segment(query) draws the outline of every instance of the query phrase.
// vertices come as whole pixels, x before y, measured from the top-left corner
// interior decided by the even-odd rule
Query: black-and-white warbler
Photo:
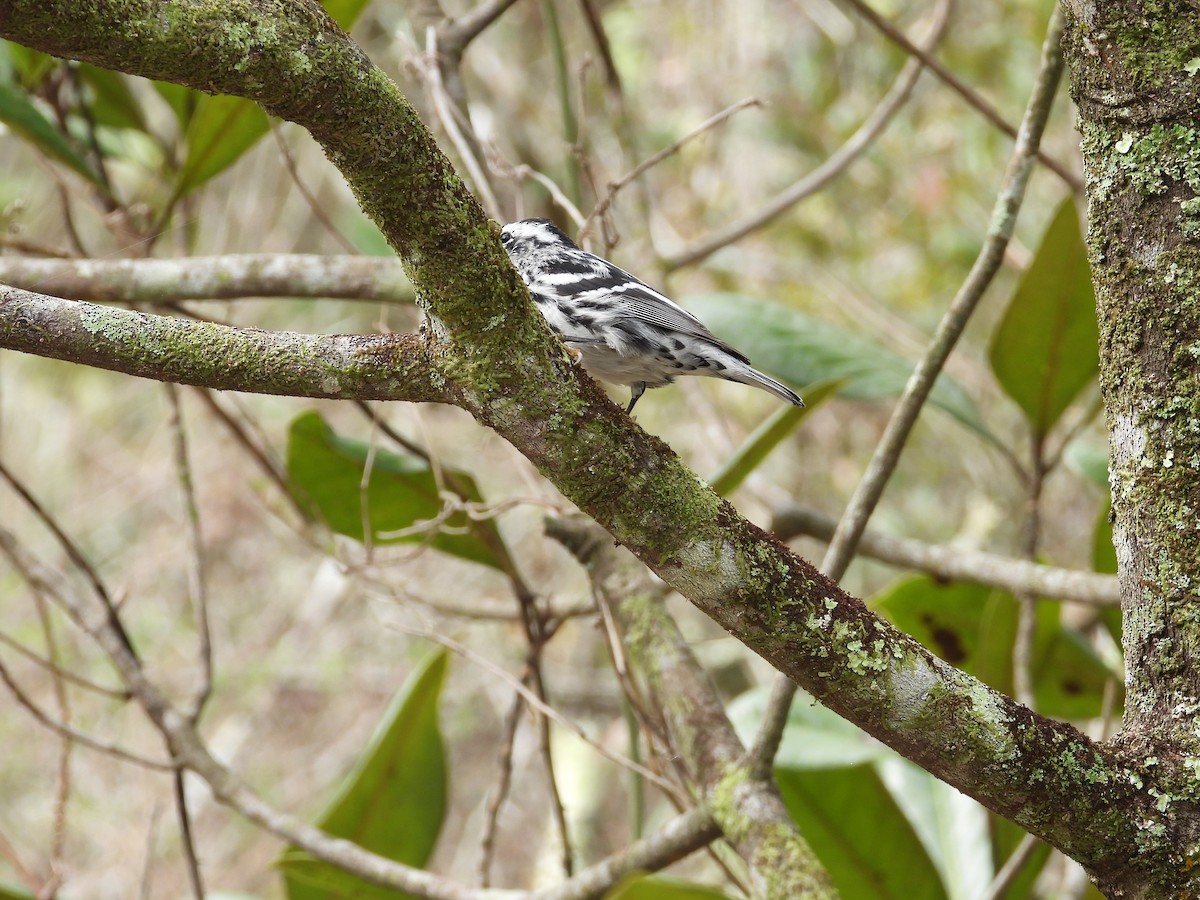
[[[631,386],[631,398],[626,412],[630,413],[646,389],[669,385],[677,375],[698,375],[714,377],[758,387],[800,407],[804,402],[794,391],[751,367],[747,357],[714,336],[697,318],[628,272],[579,247],[548,219],[532,218],[503,226],[502,242],[542,315],[569,348],[577,352],[584,369],[601,380]]]

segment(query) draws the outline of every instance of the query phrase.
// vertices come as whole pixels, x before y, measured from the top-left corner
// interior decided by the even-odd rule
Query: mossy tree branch
[[[935,774],[1078,859],[1103,880],[1119,869],[1194,894],[1194,845],[1180,824],[1184,805],[1163,805],[1164,769],[1095,744],[1068,725],[1042,718],[938,659],[750,523],[705,487],[662,443],[646,435],[573,367],[532,306],[485,218],[403,96],[312,0],[89,0],[0,0],[0,35],[44,51],[132,73],[250,98],[272,113],[306,126],[349,181],[364,208],[396,248],[434,326],[426,339],[430,370],[447,379],[446,399],[467,409],[524,453],[560,490],[693,603],[828,706]],[[19,346],[22,318],[0,325],[4,346]],[[243,390],[272,390],[270,382],[243,368]],[[1171,657],[1171,671],[1184,666],[1182,657]],[[1179,257],[1194,272],[1194,258]]]

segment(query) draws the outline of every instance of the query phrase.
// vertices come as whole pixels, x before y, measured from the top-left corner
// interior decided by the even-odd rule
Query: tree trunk
[[[1196,805],[1200,747],[1200,609],[1197,596],[1200,574],[1200,197],[1200,132],[1196,128],[1200,99],[1200,14],[1188,2],[1071,3],[1063,42],[1079,116],[1089,201],[1089,254],[1095,281],[1100,329],[1101,382],[1110,431],[1114,535],[1122,597],[1127,696],[1124,727],[1113,743],[1128,753],[1131,767],[1158,773],[1159,808],[1179,854],[1177,872],[1148,875],[1131,864],[1118,871],[1092,873],[1109,896],[1181,896],[1183,872],[1195,864],[1200,828]]]

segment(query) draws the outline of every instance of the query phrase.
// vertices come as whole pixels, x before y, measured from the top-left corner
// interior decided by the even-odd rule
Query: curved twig
[[[759,209],[687,248],[664,258],[663,265],[668,272],[699,262],[718,250],[765,226],[800,202],[814,194],[844,171],[875,142],[909,98],[925,66],[922,56],[907,61],[884,97],[871,114],[847,140],[820,165]],[[954,0],[939,0],[923,47],[930,50],[938,44],[945,30]]]

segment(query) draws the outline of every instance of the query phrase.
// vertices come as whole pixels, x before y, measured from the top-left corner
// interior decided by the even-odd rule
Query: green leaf
[[[943,659],[1005,693],[1012,691],[1012,654],[1018,619],[1018,602],[1012,595],[980,586],[961,583],[941,584],[924,575],[903,580],[873,600],[872,606]],[[1061,602],[1038,600],[1036,641],[1033,649],[1032,674],[1036,705],[1042,714],[1067,719],[1090,718],[1100,714],[1106,681],[1112,679],[1112,673],[1077,630],[1061,624]]]
[[[928,576],[919,575],[902,579],[874,598],[871,606],[947,662],[979,678],[1000,691],[1011,692],[1011,653],[1017,625],[1017,605],[1013,596],[982,586],[958,582],[941,583]]]
[[[826,867],[843,900],[946,900],[947,896],[938,873],[921,842],[873,765],[865,764],[849,768],[807,769],[777,767],[776,780],[787,808],[817,856]]]
[[[776,761],[780,769],[815,774],[813,791],[820,792],[822,781],[832,770],[851,771],[864,782],[856,788],[864,795],[845,802],[851,805],[866,803],[874,805],[881,786],[891,798],[881,808],[899,827],[906,841],[911,834],[922,845],[920,870],[932,865],[941,875],[933,877],[946,887],[950,898],[970,898],[980,884],[986,884],[993,874],[986,813],[979,805],[912,764],[801,692],[791,706]],[[732,701],[728,713],[740,737],[748,743],[759,728],[770,690],[754,688]],[[845,856],[844,864],[852,869],[855,855],[872,853],[874,832],[853,833],[858,826],[847,822],[847,834],[826,834],[822,840],[851,845],[835,852]],[[876,896],[877,882],[855,887],[858,896]],[[797,818],[817,851],[822,854],[804,822]],[[838,864],[821,856],[831,866]],[[834,826],[821,824],[823,831]],[[878,896],[893,896],[883,891]]]
[[[1042,601],[1039,605],[1036,639],[1032,673],[1036,706],[1040,713],[1062,719],[1081,720],[1101,716],[1103,709],[1103,697],[1106,684],[1114,680],[1120,690],[1124,674],[1111,670],[1104,662],[1087,639],[1075,628],[1061,623],[1061,604]]]
[[[62,64],[61,60],[43,52],[15,43],[4,41],[0,43],[4,51],[5,68],[16,74],[21,86],[29,88],[38,86],[51,71]],[[5,70],[5,80],[9,78],[10,72]]]
[[[835,394],[845,384],[840,379],[812,385],[804,391],[805,407],[798,407],[790,405],[782,406],[758,427],[710,479],[710,488],[721,496],[728,496],[769,454],[780,443],[799,425],[801,421],[824,401]]]
[[[343,30],[349,31],[367,5],[367,0],[322,0],[321,4]]]
[[[37,108],[23,91],[11,84],[0,83],[0,121],[9,126],[11,130],[38,148],[48,156],[66,165],[105,191],[102,182],[92,168],[59,131]]]
[[[1107,445],[1088,440],[1073,440],[1066,449],[1063,457],[1071,470],[1081,475],[1091,483],[1107,492],[1110,488],[1109,475],[1109,458]]]
[[[377,448],[372,456],[369,444],[338,436],[317,412],[306,412],[295,418],[290,425],[287,458],[288,479],[297,502],[336,532],[363,542],[362,484],[366,462],[371,457],[371,476],[365,492],[372,539],[375,544],[428,541],[432,547],[460,558],[499,568],[504,567],[491,548],[503,545],[493,522],[472,523],[463,511],[449,516],[430,541],[426,530],[405,536],[390,534],[436,518],[443,511],[437,481],[430,466],[422,459]],[[462,471],[444,470],[471,502],[483,502],[473,478]],[[447,533],[446,529],[467,530],[463,533]]]
[[[78,76],[92,91],[91,114],[97,124],[117,128],[130,128],[145,131],[145,123],[141,105],[134,96],[125,75],[85,63],[78,66]]]
[[[196,106],[204,95],[199,92],[185,86],[169,82],[153,81],[151,83],[156,92],[161,96],[175,114],[177,120],[182,127],[186,127],[191,118]]]
[[[941,876],[941,880],[951,900],[970,900],[978,895],[979,886],[988,884],[994,875],[987,811],[973,800],[908,761],[890,753],[876,762],[876,768],[895,801],[905,815]]]
[[[445,752],[438,722],[438,703],[447,668],[447,652],[441,650],[428,657],[397,692],[369,745],[333,801],[315,824],[329,834],[352,841],[367,850],[414,867],[423,867],[434,849],[445,814],[447,799]],[[298,848],[290,847],[280,859],[289,900],[339,900],[343,898],[396,898],[408,895],[375,887],[314,858]]]
[[[771,301],[728,293],[689,295],[685,305],[708,325],[715,334],[748,355],[759,368],[793,384],[801,385],[836,379],[846,382],[840,393],[852,399],[897,398],[903,391],[914,365],[890,350],[858,334],[813,318],[801,312]],[[946,374],[940,376],[929,401],[987,439],[995,442],[965,390]]]
[[[639,873],[634,873],[622,879],[608,892],[604,895],[605,900],[728,900],[728,895],[718,890],[668,876],[657,874],[651,875]]]
[[[989,354],[991,366],[1003,390],[1020,406],[1036,436],[1046,435],[1070,403],[1095,376],[1098,369],[1098,330],[1091,274],[1073,200],[1069,197],[1059,208],[1031,264],[1021,278],[1003,318],[993,336]]]
[[[224,95],[213,96],[201,95],[196,102],[185,131],[187,151],[175,188],[175,196],[181,197],[194,190],[233,164],[256,143],[269,129],[269,121],[265,112],[255,104],[241,98]]]

